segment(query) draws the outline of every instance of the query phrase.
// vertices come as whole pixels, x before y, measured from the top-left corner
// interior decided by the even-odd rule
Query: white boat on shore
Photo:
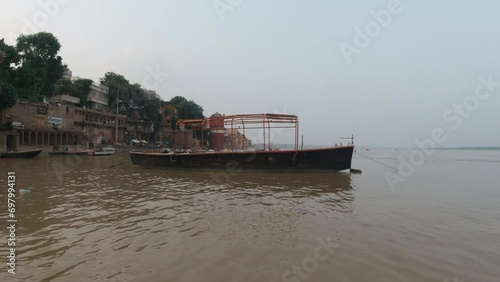
[[[96,156],[103,156],[114,155],[115,153],[115,149],[110,147],[107,147],[99,149],[89,152],[89,155]]]

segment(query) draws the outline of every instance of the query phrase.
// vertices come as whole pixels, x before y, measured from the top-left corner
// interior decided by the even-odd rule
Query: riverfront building
[[[109,109],[108,103],[109,101],[109,88],[106,86],[94,83],[90,86],[90,91],[87,97],[87,99],[89,103],[89,109],[100,111],[108,111]]]
[[[7,142],[7,137],[12,138],[16,138],[17,145],[49,145],[53,146],[60,145],[81,145],[86,146],[90,143],[96,144],[107,143],[115,139],[116,129],[116,122],[117,116],[112,113],[81,108],[74,105],[77,98],[67,95],[60,95],[51,97],[52,103],[35,102],[31,102],[24,100],[18,100],[13,107],[3,110],[0,119],[0,123],[3,127],[7,124],[12,124],[12,130],[9,134],[5,131],[0,133],[0,144],[4,147],[14,141]],[[118,136],[119,140],[123,140],[127,117],[124,115],[118,115]]]

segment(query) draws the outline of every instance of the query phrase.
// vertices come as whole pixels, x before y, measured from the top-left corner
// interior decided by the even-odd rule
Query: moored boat
[[[148,152],[130,152],[131,160],[134,164],[147,167],[186,168],[199,168],[221,170],[230,170],[234,171],[243,170],[254,170],[287,171],[293,172],[300,171],[307,171],[311,172],[320,171],[339,171],[351,168],[351,162],[354,146],[343,146],[341,147],[336,147],[316,149],[294,150],[264,151],[228,152],[174,153]]]
[[[61,151],[49,152],[49,155],[88,155],[91,150],[70,150],[66,151]]]
[[[0,158],[33,158],[40,154],[42,151],[42,149],[38,149],[34,150],[20,151],[15,151],[1,152],[0,154]]]
[[[115,153],[115,149],[110,147],[107,147],[103,148],[88,152],[89,155],[96,156],[105,156],[114,155]]]
[[[256,171],[314,172],[347,170],[351,168],[351,162],[354,149],[354,144],[326,148],[298,149],[298,118],[293,115],[263,114],[246,115],[220,116],[202,119],[191,119],[179,120],[176,127],[184,129],[189,128],[202,130],[201,144],[205,144],[203,131],[208,128],[211,132],[212,143],[212,150],[207,150],[202,147],[198,150],[188,148],[188,150],[130,152],[131,160],[135,165],[147,167],[157,167],[191,169],[202,169],[236,171]],[[262,129],[264,134],[264,150],[250,150],[244,146],[235,150],[224,149],[216,144],[217,138],[224,140],[224,133],[220,136],[215,135],[226,130],[232,133],[243,127],[243,134],[239,134],[245,136],[245,129]],[[271,148],[271,141],[270,136],[271,128],[295,128],[295,145],[293,149],[280,150]]]

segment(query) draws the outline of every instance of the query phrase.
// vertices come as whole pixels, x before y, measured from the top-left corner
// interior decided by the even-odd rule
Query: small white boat
[[[110,147],[107,147],[103,148],[89,152],[89,155],[95,156],[99,156],[114,155],[115,153],[115,149]]]

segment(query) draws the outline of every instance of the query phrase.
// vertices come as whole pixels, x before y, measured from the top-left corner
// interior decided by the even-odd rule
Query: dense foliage
[[[0,108],[5,108],[13,106],[17,98],[25,98],[34,101],[39,100],[41,96],[52,96],[55,92],[56,83],[60,80],[63,74],[65,67],[62,63],[62,59],[58,54],[61,46],[57,38],[50,33],[45,32],[41,32],[36,34],[19,36],[17,40],[16,46],[11,46],[5,43],[3,39],[0,42],[0,83]]]
[[[203,108],[197,104],[192,100],[188,100],[181,96],[174,96],[170,101],[177,109],[178,115],[172,119],[171,123],[171,127],[174,128],[176,124],[179,119],[196,118],[204,118],[203,112]]]
[[[12,46],[5,44],[3,38],[0,42],[0,110],[4,108],[10,107],[14,105],[16,101],[16,92],[13,85],[13,80],[16,75],[15,70],[12,66],[18,64],[18,55],[16,49]]]
[[[65,94],[80,98],[80,106],[88,106],[88,102],[87,98],[90,91],[90,86],[92,85],[93,81],[89,79],[78,79],[73,81],[67,80],[62,80],[58,86],[56,90],[56,95]]]
[[[58,54],[61,46],[57,38],[50,33],[42,32],[31,35],[20,35],[17,40],[16,48],[19,58],[19,62],[15,69],[17,74],[13,82],[15,89],[16,87],[18,97],[27,98],[34,101],[38,100],[40,96],[53,96],[56,84],[61,78],[66,67],[62,64],[62,59]]]

